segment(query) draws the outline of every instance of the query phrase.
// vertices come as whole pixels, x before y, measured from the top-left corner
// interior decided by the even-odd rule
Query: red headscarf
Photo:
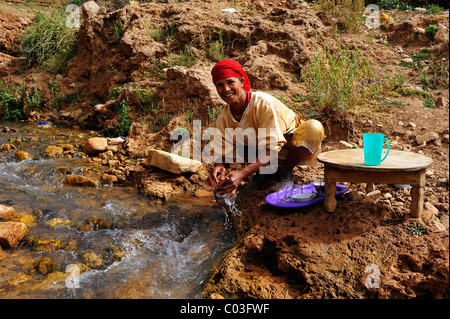
[[[214,84],[221,79],[231,77],[244,78],[243,88],[245,91],[250,92],[250,83],[248,78],[240,63],[236,61],[232,60],[222,60],[215,65],[211,72]]]

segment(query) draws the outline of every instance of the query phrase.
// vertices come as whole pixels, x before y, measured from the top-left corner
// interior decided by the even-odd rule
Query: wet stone
[[[25,151],[19,151],[15,153],[15,158],[19,161],[27,160],[32,159],[32,155]]]
[[[18,222],[0,222],[0,245],[6,248],[15,247],[20,241],[28,232],[28,228],[24,223]]]
[[[12,218],[15,214],[15,211],[13,207],[2,205],[0,205],[0,220],[8,220]]]

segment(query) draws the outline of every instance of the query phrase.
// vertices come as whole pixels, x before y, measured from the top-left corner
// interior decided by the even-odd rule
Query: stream
[[[232,226],[226,226],[224,212],[221,207],[211,205],[211,199],[196,198],[190,194],[166,203],[161,203],[145,196],[132,187],[110,186],[84,187],[63,185],[63,181],[68,171],[72,174],[101,174],[102,166],[79,153],[87,139],[95,133],[72,128],[60,128],[54,125],[10,124],[0,124],[0,146],[7,144],[15,145],[16,149],[0,151],[0,203],[15,208],[16,214],[12,221],[24,221],[30,230],[20,244],[13,248],[2,248],[5,256],[0,262],[0,298],[74,298],[78,299],[117,298],[201,298],[202,286],[212,266],[234,242],[235,236]],[[69,144],[74,146],[71,157],[45,158],[43,152],[47,145],[56,145]],[[33,159],[18,161],[15,156],[16,151],[27,151]],[[80,230],[81,226],[90,224],[96,226],[90,230]]]

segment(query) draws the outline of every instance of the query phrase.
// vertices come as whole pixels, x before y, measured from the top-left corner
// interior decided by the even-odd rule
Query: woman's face
[[[221,99],[231,106],[237,104],[235,103],[240,103],[245,102],[245,92],[243,89],[243,78],[230,77],[228,78],[224,78],[215,82],[216,89]]]

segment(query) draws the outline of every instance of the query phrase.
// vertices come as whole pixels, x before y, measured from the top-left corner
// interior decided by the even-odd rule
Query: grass
[[[209,48],[208,52],[211,59],[216,62],[220,61],[226,58],[226,56],[224,50],[224,43],[222,35],[221,30],[214,30],[213,33],[214,36],[210,36],[209,44]]]
[[[323,10],[329,18],[328,21],[336,21],[335,25],[339,31],[344,32],[350,33],[354,33],[359,31],[362,25],[364,8],[365,8],[364,0],[318,0],[318,4],[321,10]]]
[[[128,110],[126,102],[124,98],[122,101],[119,101],[114,104],[114,107],[116,111],[120,121],[119,125],[115,126],[113,131],[115,136],[128,136],[128,133],[130,128],[131,122],[127,114]]]
[[[405,2],[398,0],[378,0],[376,3],[376,4],[380,9],[384,9],[389,10],[389,9],[408,10],[412,10],[415,8],[414,7]]]
[[[143,115],[149,114],[150,110],[159,110],[160,108],[159,103],[158,103],[154,94],[148,85],[143,90],[140,86],[136,85],[134,89],[138,102],[142,109]]]
[[[116,44],[119,44],[125,32],[125,27],[123,23],[120,19],[117,18],[112,22],[110,26],[113,32],[113,37]]]
[[[33,23],[25,29],[25,32],[21,42],[21,48],[22,54],[26,59],[28,66],[31,67],[36,65],[43,69],[53,73],[60,73],[64,71],[69,60],[74,57],[77,51],[76,33],[76,29],[68,28],[66,22],[67,15],[63,9],[55,9],[48,13],[37,12]]]
[[[198,58],[194,54],[190,45],[185,45],[184,49],[180,50],[180,55],[176,63],[179,65],[188,67],[188,68],[192,66],[196,63]]]
[[[350,50],[339,48],[336,52],[332,52],[326,49],[323,54],[318,54],[312,58],[312,61],[303,68],[301,76],[303,81],[306,85],[308,92],[308,99],[312,106],[310,117],[317,118],[325,116],[346,118],[363,112],[374,111],[378,111],[382,109],[383,102],[387,97],[392,95],[394,89],[399,86],[402,86],[402,79],[396,75],[389,77],[378,75],[371,66],[370,62],[358,49]]]

